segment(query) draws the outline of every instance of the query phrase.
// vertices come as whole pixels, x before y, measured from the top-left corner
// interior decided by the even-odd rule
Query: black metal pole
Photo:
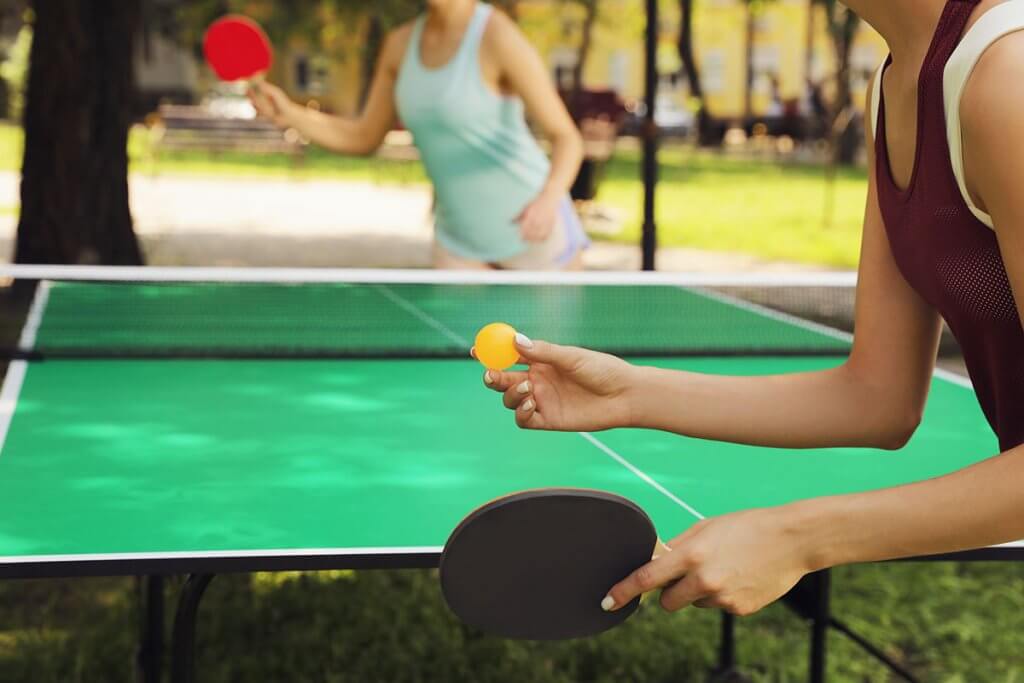
[[[892,671],[896,675],[909,683],[918,683],[918,679],[894,660],[888,656],[879,648],[852,630],[849,626],[833,617],[829,621],[830,626],[845,635]]]
[[[831,575],[829,570],[825,570],[812,575],[813,587],[816,597],[813,617],[811,623],[811,642],[809,668],[809,682],[814,683],[824,683],[826,679],[826,661],[828,628],[831,615],[830,604],[830,583]]]
[[[655,120],[655,112],[658,84],[657,52],[658,42],[658,0],[647,0],[646,5],[647,18],[646,35],[645,86],[645,119],[643,131],[643,172],[644,200],[641,246],[642,250],[642,268],[646,271],[655,270],[655,260],[657,245],[657,239],[655,217],[655,199],[658,165],[658,132]]]
[[[142,683],[160,683],[162,675],[164,629],[163,631],[164,611],[164,580],[162,576],[137,577],[141,610],[140,641],[137,658],[138,680]]]
[[[726,612],[722,612],[721,621],[721,638],[719,655],[718,672],[722,674],[732,673],[736,668],[735,645],[735,619],[733,615]]]
[[[194,683],[196,679],[195,665],[196,625],[198,609],[204,593],[215,575],[209,574],[194,574],[189,577],[182,589],[179,599],[173,628],[172,643],[171,683]]]

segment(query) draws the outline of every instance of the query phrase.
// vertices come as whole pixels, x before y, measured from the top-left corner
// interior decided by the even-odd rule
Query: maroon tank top
[[[910,183],[904,192],[894,181],[887,152],[884,97],[880,101],[876,139],[876,172],[880,206],[894,259],[909,285],[943,316],[960,345],[978,400],[1004,451],[1024,442],[1024,333],[995,233],[972,214],[961,194],[953,170],[947,141],[943,97],[943,70],[959,42],[978,0],[948,0],[919,76],[916,155]]]

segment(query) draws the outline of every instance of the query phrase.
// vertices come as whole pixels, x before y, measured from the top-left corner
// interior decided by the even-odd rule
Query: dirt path
[[[429,267],[430,232],[430,193],[423,187],[396,187],[337,181],[300,181],[134,174],[130,179],[131,203],[137,232],[144,245],[148,263],[155,265],[220,265],[342,267]],[[730,272],[815,270],[808,266],[764,261],[742,254],[665,247],[659,251],[659,270],[702,272]],[[639,270],[640,252],[636,246],[598,242],[585,255],[588,269],[615,270]],[[18,174],[0,172],[0,207],[18,204]],[[0,215],[0,252],[5,260],[12,251],[17,215]]]

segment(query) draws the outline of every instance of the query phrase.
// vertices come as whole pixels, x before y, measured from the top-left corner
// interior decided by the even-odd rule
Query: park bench
[[[297,132],[292,130],[281,131],[268,121],[256,118],[238,118],[219,115],[203,107],[186,105],[162,105],[150,122],[154,155],[165,151],[204,151],[214,154],[229,152],[240,152],[252,154],[287,154],[297,162],[302,160],[305,144]]]

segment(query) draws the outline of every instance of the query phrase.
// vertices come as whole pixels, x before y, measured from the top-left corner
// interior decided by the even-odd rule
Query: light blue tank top
[[[402,122],[411,133],[435,190],[436,238],[445,249],[458,256],[492,263],[518,255],[527,248],[515,219],[542,190],[550,173],[550,162],[527,127],[522,100],[493,93],[485,83],[481,73],[479,53],[482,37],[493,8],[479,2],[456,54],[443,66],[433,70],[421,64],[421,38],[425,17],[421,16],[416,22],[396,83],[396,104]]]

